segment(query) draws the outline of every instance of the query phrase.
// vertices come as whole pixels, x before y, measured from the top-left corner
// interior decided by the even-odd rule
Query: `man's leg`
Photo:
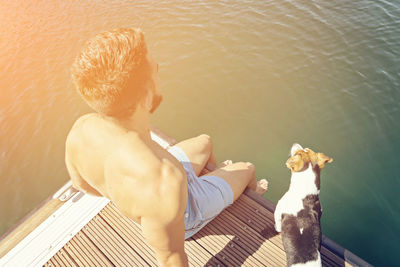
[[[215,166],[216,162],[215,158],[213,154],[213,148],[211,138],[207,135],[203,134],[196,137],[185,140],[175,144],[182,149],[188,157],[190,161],[197,176],[199,176],[200,172],[201,172],[208,162]]]
[[[225,180],[229,184],[232,189],[234,197],[235,202],[243,192],[247,186],[261,195],[267,190],[268,182],[264,179],[257,182],[255,174],[255,168],[253,164],[248,162],[237,162],[222,167],[215,170],[206,174],[205,176],[217,176]]]

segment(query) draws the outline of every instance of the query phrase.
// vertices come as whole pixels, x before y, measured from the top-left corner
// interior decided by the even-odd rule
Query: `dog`
[[[286,162],[286,166],[291,170],[291,182],[288,190],[279,201],[274,212],[275,228],[277,232],[282,232],[282,238],[287,260],[287,266],[321,266],[320,246],[322,237],[320,223],[322,212],[321,204],[319,200],[320,184],[320,172],[326,163],[331,163],[333,159],[321,153],[316,153],[308,148],[303,149],[299,144],[293,144],[290,152],[291,156]]]

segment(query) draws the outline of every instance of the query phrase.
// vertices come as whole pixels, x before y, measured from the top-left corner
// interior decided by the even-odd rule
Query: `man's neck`
[[[114,117],[110,119],[120,126],[131,132],[136,132],[143,141],[147,142],[151,140],[150,130],[149,113],[141,109],[137,109],[135,113],[129,117],[125,118],[116,118]]]

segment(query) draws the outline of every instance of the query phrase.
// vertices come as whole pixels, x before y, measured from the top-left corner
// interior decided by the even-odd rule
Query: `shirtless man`
[[[227,162],[203,176],[198,176],[207,163],[216,164],[209,135],[203,135],[183,141],[166,150],[151,139],[150,132],[149,115],[155,111],[162,99],[158,75],[158,65],[147,50],[143,34],[140,30],[122,28],[99,34],[89,41],[81,52],[76,58],[71,70],[74,83],[79,93],[89,106],[97,112],[81,116],[74,124],[67,138],[65,160],[74,187],[84,192],[112,200],[121,212],[141,225],[143,234],[156,253],[157,260],[161,266],[188,266],[188,261],[184,249],[184,240],[193,235],[239,197],[247,186],[262,195],[266,190],[267,181],[257,182],[255,176],[255,168],[251,163],[241,162],[233,163]]]

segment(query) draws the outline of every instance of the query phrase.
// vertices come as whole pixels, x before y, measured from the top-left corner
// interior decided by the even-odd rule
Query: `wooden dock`
[[[197,234],[185,242],[185,250],[188,256],[190,266],[286,266],[286,258],[280,234],[275,232],[273,215],[274,205],[269,201],[250,190],[246,190],[244,194],[231,206],[225,210]],[[154,252],[144,239],[142,235],[140,226],[120,213],[113,203],[109,202],[106,206],[61,247],[44,265],[49,267],[56,266],[158,266]],[[28,235],[46,216],[50,216],[49,210],[63,206],[62,202],[57,199],[52,199],[0,241],[0,257],[2,257]],[[371,266],[364,261],[324,236],[321,252],[323,266]],[[176,143],[175,141],[156,129],[151,129],[170,144]],[[6,264],[2,265],[0,260],[0,266],[10,266]]]
[[[223,212],[209,224],[185,243],[185,249],[188,255],[190,266],[286,266],[286,258],[280,235],[274,231],[273,213],[269,210],[252,199],[253,194],[249,191],[233,205]],[[97,215],[54,256],[45,266],[157,266],[154,253],[142,236],[140,226],[120,213],[113,204],[110,203]],[[321,253],[324,266],[352,266],[323,245]]]

